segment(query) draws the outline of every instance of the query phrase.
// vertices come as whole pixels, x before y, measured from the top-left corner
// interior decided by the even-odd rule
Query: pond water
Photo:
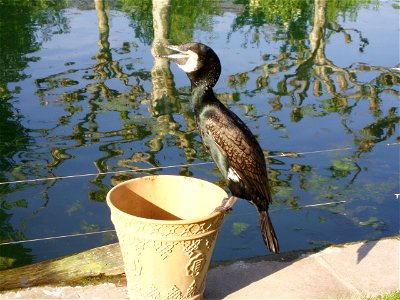
[[[36,5],[14,0],[2,0],[0,6],[0,268],[15,267],[77,252],[117,241],[104,198],[110,188],[121,181],[150,174],[177,174],[205,179],[225,187],[224,181],[202,145],[194,123],[188,78],[176,66],[163,59],[155,59],[152,54],[159,51],[152,41],[167,40],[174,44],[198,40],[212,47],[222,60],[222,75],[214,90],[222,102],[243,119],[258,138],[267,158],[274,202],[269,209],[283,251],[314,248],[330,244],[380,238],[399,234],[399,201],[394,194],[399,193],[399,7],[397,1],[284,1],[280,0],[252,1],[134,1],[42,1]],[[226,219],[215,249],[213,261],[268,255],[260,235],[256,210],[246,201],[240,200]]]

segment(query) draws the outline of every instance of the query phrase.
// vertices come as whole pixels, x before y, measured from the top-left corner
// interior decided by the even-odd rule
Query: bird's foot
[[[236,202],[237,201],[237,197],[233,196],[229,197],[225,197],[223,200],[221,205],[215,208],[213,212],[226,212],[230,210]]]

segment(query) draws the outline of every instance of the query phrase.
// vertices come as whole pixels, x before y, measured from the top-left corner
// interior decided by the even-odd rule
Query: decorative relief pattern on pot
[[[196,239],[198,240],[194,240],[186,241],[182,242],[183,246],[185,250],[185,254],[189,257],[192,257],[194,252],[199,248],[199,245],[201,241],[200,239]]]
[[[136,254],[137,256],[141,254],[145,248],[145,247],[148,242],[148,241],[138,238],[132,237],[132,235],[130,234],[123,234],[120,232],[118,233],[117,233],[120,245],[121,245],[121,251],[125,253],[125,252],[129,253],[133,250]]]
[[[202,270],[204,265],[206,261],[206,258],[204,254],[200,252],[200,253],[195,254],[189,261],[188,265],[186,267],[186,274],[189,276],[195,277],[200,274],[201,270]]]
[[[183,297],[182,293],[176,285],[174,285],[168,293],[167,295],[167,299],[183,299]]]
[[[211,249],[210,248],[213,244],[215,241],[218,234],[218,232],[215,232],[209,235],[205,238],[206,242],[205,241],[207,249]]]
[[[139,276],[141,275],[142,267],[142,266],[138,257],[134,257],[136,258],[133,258],[132,263],[130,265],[130,271],[132,275]]]
[[[168,257],[170,253],[172,253],[173,248],[176,243],[167,242],[159,241],[154,241],[154,245],[158,254],[160,254],[160,255],[164,261],[167,257]]]
[[[130,219],[124,221],[123,227],[135,228],[135,235],[140,236],[145,236],[153,238],[173,238],[192,237],[193,235],[202,234],[206,233],[207,231],[214,230],[218,229],[221,225],[223,221],[223,215],[215,219],[209,220],[205,222],[190,224],[180,224],[182,225],[168,224],[144,223],[140,222]]]
[[[135,239],[131,238],[132,240],[132,247],[138,255],[140,255],[144,249],[146,242],[142,239]]]
[[[223,221],[223,215],[219,216],[211,220],[190,224],[179,224],[143,223],[131,218],[123,220],[116,225],[117,232],[123,255],[125,266],[130,266],[127,271],[128,287],[132,297],[136,297],[140,299],[179,299],[192,298],[200,293],[204,290],[206,271],[210,258],[209,251],[213,246]],[[149,255],[152,256],[157,260],[157,267],[162,267],[167,266],[173,258],[178,257],[184,261],[182,266],[173,266],[174,270],[179,269],[174,273],[179,273],[180,278],[186,278],[186,283],[181,285],[180,281],[175,281],[171,277],[166,289],[161,287],[156,279],[151,283],[145,283],[141,280],[147,277],[148,271],[144,257]],[[178,274],[171,274],[172,277]]]
[[[160,299],[161,297],[160,293],[157,288],[153,285],[151,285],[149,289],[143,294],[143,298],[146,299]]]
[[[186,298],[191,298],[200,293],[200,292],[197,287],[196,283],[195,279],[189,287],[184,296]]]
[[[191,298],[201,293],[197,287],[196,282],[194,279],[188,288],[184,295],[181,290],[175,285],[170,288],[166,295],[163,296],[157,288],[156,286],[152,285],[148,289],[143,289],[138,285],[134,285],[134,294],[141,297],[139,299],[175,299],[173,300],[180,299],[184,299]]]

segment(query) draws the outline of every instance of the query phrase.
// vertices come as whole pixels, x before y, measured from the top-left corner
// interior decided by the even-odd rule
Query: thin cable
[[[33,179],[20,180],[14,181],[0,182],[0,185],[12,184],[23,183],[35,182],[55,180],[60,179],[66,179],[84,177],[103,175],[124,173],[128,173],[157,170],[161,169],[176,168],[194,166],[209,164],[213,164],[215,162],[209,161],[208,162],[194,163],[175,165],[155,167],[145,168],[133,170],[128,169],[128,170],[113,171],[93,173],[79,174],[74,175],[58,176],[41,178]],[[297,157],[301,155],[315,154],[338,151],[347,151],[353,149],[352,147],[342,147],[344,148],[339,148],[320,150],[301,152],[292,152],[286,153],[282,152],[281,154],[268,156],[266,157],[290,157],[294,156]],[[400,145],[400,142],[396,142],[394,143],[387,143],[386,146]]]
[[[344,203],[346,203],[346,201],[344,200],[340,201],[338,201],[323,203],[312,204],[301,207],[299,207],[300,209],[303,208],[317,207],[319,206],[334,205]]]
[[[47,177],[43,178],[20,180],[14,181],[0,182],[0,185],[35,182],[55,180],[62,179],[67,179],[84,177],[104,175],[124,173],[129,173],[146,171],[150,171],[162,169],[176,168],[194,166],[212,164],[215,162],[210,161],[206,162],[194,163],[165,166],[145,168],[133,170],[127,169],[128,170],[113,171],[93,173],[80,174],[61,176]],[[293,155],[299,156],[300,155],[311,154],[315,154],[328,152],[339,151],[344,151],[352,149],[351,147],[347,147],[343,148],[338,148],[332,149],[311,151],[305,152],[283,153],[276,155],[266,156],[269,157],[289,157]]]
[[[80,233],[67,235],[48,237],[44,238],[40,238],[25,240],[15,241],[0,243],[0,246],[6,245],[19,244],[33,242],[43,241],[48,240],[52,240],[66,238],[70,238],[74,237],[91,235],[98,234],[113,232],[115,232],[114,228],[109,230],[105,230],[93,232],[85,233]],[[300,207],[299,208],[299,209],[306,208],[330,205],[345,203],[347,201],[335,201],[337,202],[332,202],[313,204],[307,205]],[[243,215],[247,215],[251,213],[246,213],[244,214],[237,214],[234,216]],[[276,210],[276,211],[283,210],[285,209],[278,209],[280,210]]]
[[[189,164],[173,165],[161,167],[151,167],[146,169],[128,170],[115,171],[92,173],[71,175],[65,176],[52,177],[33,179],[14,181],[4,182],[0,182],[0,185],[20,183],[43,181],[50,180],[63,179],[84,177],[93,176],[113,174],[135,172],[163,169],[184,167],[211,164],[214,162],[208,161],[210,162],[193,163]],[[86,233],[82,233],[67,235],[52,237],[33,239],[27,240],[15,241],[0,243],[0,246],[5,245],[24,243],[40,241],[73,237],[90,235],[111,232],[115,232],[115,230],[105,230],[103,231],[94,232]],[[321,150],[293,153],[296,155],[314,154],[337,151],[344,151],[351,150],[351,147],[343,147],[345,148],[340,148]],[[299,208],[299,209],[304,208],[316,207],[337,204],[346,203],[346,201],[335,201],[337,202],[332,202],[313,204],[307,205]],[[289,157],[292,155],[290,154],[282,153],[278,155],[268,156],[269,157]],[[397,143],[387,143],[386,146],[400,145],[398,141]]]
[[[114,232],[116,231],[114,230],[110,229],[112,230],[106,230],[94,232],[85,233],[81,233],[66,235],[50,237],[33,239],[26,240],[14,241],[2,243],[0,243],[0,246],[4,245],[17,244],[24,243],[41,241],[58,239],[74,237],[81,236],[91,235],[103,233]]]
[[[266,157],[290,157],[293,155],[300,156],[298,155],[314,154],[330,152],[339,151],[345,151],[353,149],[350,147],[345,147],[343,148],[338,148],[323,150],[319,150],[304,152],[285,153],[283,151],[282,153],[278,155],[274,155],[268,156]]]
[[[207,162],[195,163],[175,165],[154,167],[131,170],[110,171],[106,172],[91,173],[71,175],[40,178],[34,179],[20,180],[16,181],[0,182],[0,185],[21,183],[25,183],[34,182],[54,180],[61,179],[69,179],[74,178],[94,176],[103,175],[124,173],[128,173],[157,170],[161,169],[176,168],[194,166],[209,164],[214,164],[211,161]],[[287,157],[311,154],[316,154],[329,152],[340,151],[347,151],[353,149],[350,147],[346,147],[342,148],[337,148],[331,149],[300,152],[286,153],[282,152],[282,154],[266,156],[271,158],[276,157]],[[393,143],[391,144],[389,143],[385,146],[399,145],[400,143]]]
[[[10,184],[23,183],[43,181],[62,179],[69,179],[74,178],[94,176],[103,175],[114,174],[134,172],[149,171],[153,171],[153,170],[173,168],[193,166],[208,164],[212,164],[214,162],[209,162],[195,163],[189,164],[173,165],[167,166],[153,167],[133,170],[127,169],[128,170],[113,171],[93,173],[79,174],[73,175],[59,176],[40,178],[14,181],[4,182],[0,182],[0,185]]]

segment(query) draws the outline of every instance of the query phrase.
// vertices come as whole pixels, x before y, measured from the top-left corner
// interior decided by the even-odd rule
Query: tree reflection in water
[[[1,181],[7,181],[94,172],[104,172],[93,178],[79,181],[56,180],[37,183],[0,186],[2,241],[109,228],[108,212],[103,202],[110,187],[124,180],[141,175],[170,173],[201,177],[225,186],[213,165],[187,166],[165,170],[158,168],[170,165],[182,165],[210,161],[196,133],[190,100],[189,82],[175,73],[167,61],[153,56],[161,51],[157,46],[158,41],[185,42],[196,39],[215,45],[223,60],[230,62],[235,53],[242,53],[243,61],[235,61],[239,67],[225,64],[217,92],[220,99],[243,118],[259,137],[268,159],[276,211],[289,208],[301,215],[297,209],[307,204],[346,200],[348,204],[328,207],[317,213],[321,228],[317,238],[306,236],[311,246],[326,240],[323,225],[328,223],[326,211],[334,212],[333,220],[346,220],[342,228],[359,227],[357,239],[374,238],[393,234],[395,218],[381,207],[397,187],[395,181],[381,179],[394,173],[389,163],[382,164],[382,145],[396,142],[396,127],[400,120],[392,98],[398,99],[399,72],[395,65],[375,65],[364,63],[361,55],[380,40],[359,28],[347,28],[349,21],[355,21],[363,10],[381,10],[379,1],[284,1],[280,0],[220,2],[216,1],[127,0],[114,2],[100,1],[81,1],[77,4],[58,2],[52,6],[20,6],[21,16],[0,23],[6,40],[15,42],[0,42],[0,59],[9,71],[0,75],[1,115],[0,121]],[[236,248],[245,247],[253,238],[251,231],[255,224],[243,224],[240,215],[247,212],[241,203],[227,219],[226,226],[242,230],[226,230],[222,233],[233,240]],[[81,14],[89,17],[94,10],[97,23],[89,32],[98,32],[98,49],[83,49],[84,39],[78,43],[67,40],[78,25],[72,22]],[[32,248],[38,260],[106,243],[115,238],[107,236],[84,242],[70,242],[70,248],[53,243],[56,253],[45,256],[40,246]],[[9,258],[4,267],[20,265],[31,261],[30,246],[1,246],[2,255]],[[217,250],[217,259],[263,254],[261,239],[260,247],[253,251]],[[70,54],[59,63],[40,64],[47,58],[39,56],[47,47],[55,47],[46,53],[50,56],[57,52]],[[360,54],[347,66],[332,53],[355,48]],[[296,232],[284,232],[287,249],[306,247],[295,240]],[[322,156],[302,154],[305,150],[319,150],[346,147],[344,152],[330,152]],[[9,1],[1,1],[0,10],[14,16],[19,9]],[[20,113],[27,110],[24,105],[38,111],[38,107],[47,109],[38,122],[34,115]],[[331,139],[317,135],[327,127],[336,133]],[[54,221],[64,219],[67,226],[50,226]],[[258,57],[249,60],[253,48],[258,50]],[[353,237],[348,236],[329,240],[343,242]],[[50,41],[61,36],[66,39],[51,45]],[[304,131],[308,131],[309,141],[301,141]],[[304,223],[299,224],[312,233],[315,229]],[[103,174],[129,169],[130,173]],[[233,24],[227,30],[223,25],[230,20]],[[121,38],[120,30],[126,30],[130,33]],[[74,57],[75,52],[85,52],[84,56]],[[55,209],[61,215],[50,217]],[[36,70],[37,65],[47,70]]]

